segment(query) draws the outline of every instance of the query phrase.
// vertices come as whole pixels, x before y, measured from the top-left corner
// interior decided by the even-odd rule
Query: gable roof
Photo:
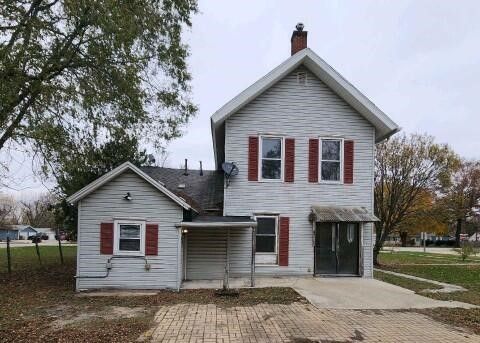
[[[140,169],[152,178],[163,183],[171,192],[182,198],[200,213],[205,214],[223,214],[224,176],[223,172],[210,170],[203,170],[203,175],[201,175],[199,170],[189,170],[186,176],[184,169],[178,169],[158,167],[140,167]]]
[[[228,118],[298,67],[303,64],[323,82],[345,101],[362,115],[368,121],[375,127],[376,142],[382,141],[400,130],[400,127],[364,95],[328,64],[309,48],[306,48],[296,53],[224,105],[211,116],[211,121],[212,135],[214,147],[215,159],[217,166],[224,161],[220,160],[224,152],[224,137],[225,131],[224,123]]]
[[[151,177],[130,162],[126,162],[109,172],[100,177],[75,193],[66,199],[71,203],[75,203],[82,199],[127,170],[130,170],[149,183],[175,202],[182,207],[187,210],[192,208],[185,200],[175,194],[165,187],[165,185]]]

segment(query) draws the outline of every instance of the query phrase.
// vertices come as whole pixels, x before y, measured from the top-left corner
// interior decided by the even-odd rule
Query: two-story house
[[[256,276],[329,275],[372,277],[373,222],[377,220],[373,214],[374,145],[398,131],[400,127],[307,46],[307,33],[299,23],[291,38],[291,56],[212,115],[211,124],[216,166],[214,171],[135,166],[125,163],[93,182],[70,197],[68,201],[78,204],[78,242],[77,289],[106,288],[180,288],[184,280],[223,279],[226,272],[232,277],[247,277],[253,285]]]

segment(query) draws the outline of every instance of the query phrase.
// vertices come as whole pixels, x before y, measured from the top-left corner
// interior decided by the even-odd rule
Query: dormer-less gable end
[[[364,95],[314,52],[307,47],[307,32],[303,30],[303,24],[298,24],[291,38],[291,56],[285,61],[227,103],[211,116],[211,125],[216,165],[219,169],[224,159],[225,151],[225,123],[227,119],[267,90],[299,67],[303,65],[369,122],[375,129],[375,141],[379,142],[389,137],[400,130],[400,127]]]

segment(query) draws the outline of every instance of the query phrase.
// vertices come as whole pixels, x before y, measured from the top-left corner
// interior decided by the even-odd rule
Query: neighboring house
[[[19,235],[18,230],[12,227],[8,227],[10,228],[0,228],[0,241],[6,241],[8,236],[10,239],[11,240],[17,240],[19,239]]]
[[[255,276],[320,275],[353,275],[371,278],[373,273],[372,256],[373,238],[373,185],[375,145],[400,130],[395,123],[307,46],[307,33],[301,25],[293,32],[291,43],[292,56],[214,113],[211,118],[212,134],[216,166],[216,171],[187,170],[152,167],[136,167],[126,162],[69,197],[69,202],[78,204],[78,240],[77,289],[108,288],[180,288],[184,280],[209,279],[223,279],[226,270],[232,276],[249,277],[253,286]],[[223,162],[232,162],[239,169],[230,174],[231,164],[222,167]]]
[[[480,242],[480,232],[477,232],[470,236],[468,240],[471,242]]]
[[[443,235],[434,233],[430,233],[426,232],[426,238],[427,244],[429,240],[430,241],[434,243],[438,242],[442,242],[446,243],[446,242],[454,240],[454,237],[452,237],[448,235]],[[422,246],[423,244],[422,234],[421,233],[417,233],[414,238],[415,245],[418,246]]]
[[[14,228],[18,230],[19,235],[19,239],[24,239],[28,240],[30,237],[35,236],[38,232],[36,229],[29,225],[13,225]]]
[[[42,234],[47,236],[48,238],[48,240],[55,240],[56,233],[54,229],[50,228],[35,228],[37,231],[38,232]]]

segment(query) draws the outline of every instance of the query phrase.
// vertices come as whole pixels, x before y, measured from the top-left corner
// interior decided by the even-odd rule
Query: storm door
[[[332,275],[358,275],[359,271],[359,223],[316,223],[315,242],[315,274]]]

